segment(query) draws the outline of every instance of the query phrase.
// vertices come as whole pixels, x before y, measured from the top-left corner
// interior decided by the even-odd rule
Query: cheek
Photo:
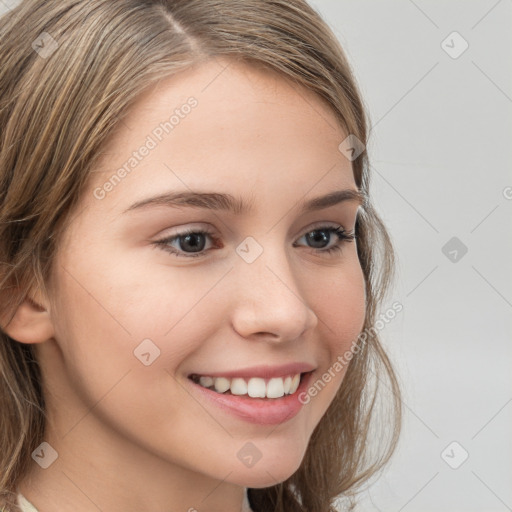
[[[115,281],[122,278],[114,273],[107,279],[88,278],[86,290],[73,279],[67,279],[65,284],[61,287],[55,313],[55,323],[56,337],[67,359],[66,363],[78,370],[87,371],[91,377],[101,377],[123,369],[143,365],[138,350],[139,346],[148,348],[152,360],[157,360],[165,349],[168,362],[179,355],[184,344],[177,343],[169,344],[168,339],[179,326],[180,321],[186,314],[186,305],[190,302],[184,297],[174,297],[162,286],[149,286],[140,284],[143,280],[131,283],[125,276],[124,281]]]
[[[180,363],[200,347],[202,342],[212,334],[209,330],[215,327],[210,292],[225,270],[207,273],[187,272],[184,268],[174,272],[165,265],[149,265],[137,257],[118,257],[113,250],[107,257],[92,253],[84,260],[68,257],[61,267],[70,271],[60,273],[55,295],[56,299],[54,321],[57,340],[64,359],[61,363],[68,377],[81,392],[88,395],[87,402],[93,403],[128,371],[136,372],[140,379],[140,390],[147,384],[150,389],[161,384]],[[205,313],[210,320],[205,322]]]
[[[365,279],[359,263],[356,259],[345,267],[340,267],[339,272],[331,271],[324,281],[322,288],[317,288],[315,308],[319,318],[319,327],[324,334],[332,358],[347,350],[360,333],[363,327],[366,314],[366,298]],[[319,283],[317,279],[317,287]]]
[[[331,403],[340,387],[351,359],[353,347],[363,327],[366,314],[366,293],[364,276],[358,260],[353,259],[343,269],[340,265],[339,273],[330,268],[330,275],[324,280],[316,280],[317,291],[314,309],[319,319],[317,326],[321,349],[321,363],[308,388],[302,397],[303,403],[309,403],[312,422],[311,427],[314,428]]]
[[[190,416],[201,414],[199,407],[187,408],[183,390],[174,380],[173,369],[195,349],[194,343],[200,341],[187,313],[195,296],[180,300],[171,296],[169,290],[162,282],[152,287],[142,284],[141,273],[123,275],[122,269],[116,268],[105,274],[97,266],[95,275],[86,279],[75,266],[72,279],[67,273],[61,279],[55,304],[55,337],[60,348],[60,358],[46,361],[52,388],[66,401],[69,425],[66,431],[84,418],[87,423],[96,418],[132,439],[142,439],[153,452],[172,444],[172,437],[183,439],[190,434]],[[73,431],[79,436],[80,428]]]

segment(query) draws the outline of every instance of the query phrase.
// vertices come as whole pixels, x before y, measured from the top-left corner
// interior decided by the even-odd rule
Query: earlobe
[[[7,335],[18,342],[31,344],[34,343],[41,343],[53,337],[54,333],[53,325],[47,308],[27,296],[19,306],[10,320],[3,328]]]

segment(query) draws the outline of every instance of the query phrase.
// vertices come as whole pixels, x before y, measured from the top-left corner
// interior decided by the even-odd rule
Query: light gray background
[[[401,301],[404,309],[380,332],[399,372],[404,394],[405,427],[398,451],[380,478],[363,494],[358,510],[403,512],[512,511],[512,374],[511,369],[512,249],[512,193],[512,0],[445,1],[421,0],[310,0],[336,33],[348,55],[370,111],[372,130],[369,149],[373,170],[372,191],[379,211],[388,226],[398,254],[398,279],[388,302]],[[450,57],[440,44],[455,30],[470,46],[457,58]],[[450,246],[444,255],[442,248],[454,236],[468,249],[466,255]],[[461,49],[462,39],[451,36],[443,46],[454,54]],[[18,1],[0,0],[0,15]]]
[[[512,186],[512,4],[511,0],[447,1],[310,0],[337,34],[348,54],[370,110],[373,128],[369,150],[373,165],[373,192],[376,203],[390,230],[399,256],[399,278],[389,301],[399,300],[405,308],[381,333],[398,367],[404,391],[405,423],[398,452],[380,480],[363,495],[360,511],[512,511],[512,351],[511,347],[512,279],[512,200],[504,198],[503,189]],[[440,45],[451,32],[457,31],[470,45],[456,60],[450,57]],[[467,246],[468,252],[453,263],[441,250],[453,236]],[[462,461],[463,448],[470,456],[455,470],[444,461],[456,465]],[[450,448],[442,459],[441,452],[455,440],[463,447]],[[458,41],[446,41],[457,50]]]

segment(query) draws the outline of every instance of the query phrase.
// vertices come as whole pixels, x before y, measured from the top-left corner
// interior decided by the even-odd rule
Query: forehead
[[[312,113],[322,117],[327,123],[331,123],[333,116],[330,108],[326,101],[313,91],[295,82],[284,74],[261,63],[235,60],[233,58],[217,57],[197,64],[170,77],[165,77],[141,93],[124,119],[128,122],[133,121],[144,111],[149,112],[156,109],[174,108],[191,95],[195,96],[201,104],[203,109],[219,107],[225,108],[231,106],[231,110],[242,105],[270,105],[277,102],[282,106],[292,110],[303,110],[307,106]],[[331,124],[334,129],[336,123]]]
[[[206,185],[218,188],[236,188],[242,196],[244,188],[263,193],[279,184],[284,187],[296,186],[298,191],[314,185],[325,173],[326,187],[353,184],[351,164],[337,148],[346,136],[331,109],[314,92],[294,83],[279,73],[260,66],[223,59],[216,59],[195,66],[175,76],[163,79],[145,91],[124,115],[118,129],[106,143],[91,183],[91,189],[106,182],[122,167],[128,170],[104,202],[124,207],[137,191],[160,192],[165,188],[202,188]],[[150,144],[152,148],[134,163],[133,153]],[[185,107],[192,97],[195,107]]]

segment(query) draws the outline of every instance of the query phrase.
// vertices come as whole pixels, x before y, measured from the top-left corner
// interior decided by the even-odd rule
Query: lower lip
[[[283,423],[291,419],[298,414],[304,404],[300,402],[298,398],[301,392],[305,391],[312,376],[312,371],[302,376],[300,384],[295,393],[278,398],[252,398],[247,395],[243,395],[221,394],[194,383],[191,379],[187,379],[198,392],[207,399],[224,410],[244,420],[255,424],[266,425],[274,425]]]

